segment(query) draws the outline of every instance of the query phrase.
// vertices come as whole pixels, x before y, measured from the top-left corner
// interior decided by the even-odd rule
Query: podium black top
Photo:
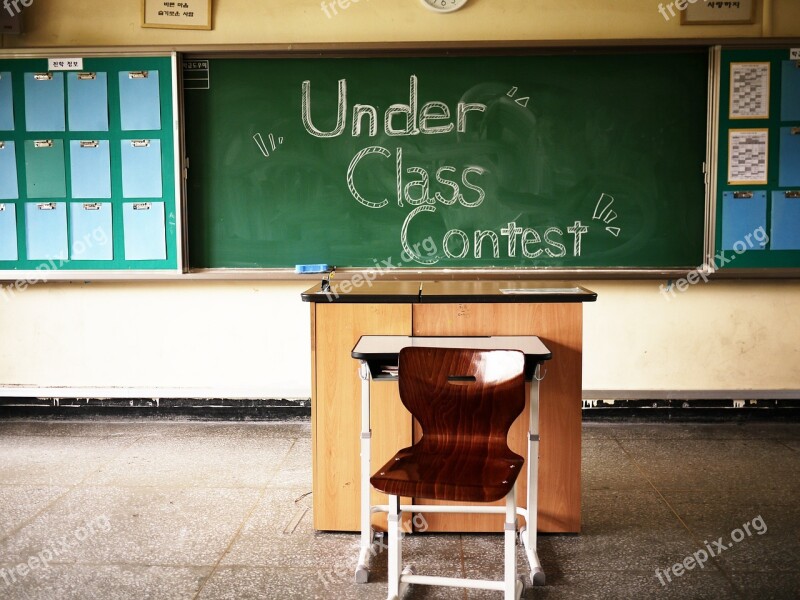
[[[334,281],[328,290],[322,290],[322,284],[318,284],[301,294],[302,300],[308,302],[361,303],[563,303],[594,302],[598,294],[587,289],[567,282],[533,281],[370,281],[357,279]]]

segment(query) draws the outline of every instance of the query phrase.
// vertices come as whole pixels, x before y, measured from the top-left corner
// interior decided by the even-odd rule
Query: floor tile
[[[304,486],[310,491],[313,485],[312,476],[312,458],[311,439],[296,439],[287,454],[275,472],[270,482],[270,487],[280,487],[295,488]]]
[[[772,573],[746,572],[733,572],[730,576],[734,584],[740,591],[743,598],[758,598],[758,600],[780,600],[795,599],[800,597],[800,572],[796,571],[778,574]]]
[[[604,423],[584,422],[582,425],[582,440],[607,439],[614,439],[614,428],[613,424]]]
[[[158,486],[163,485],[201,487],[263,487],[273,479],[277,466],[284,461],[292,445],[292,440],[282,438],[266,439],[215,436],[211,437],[169,437],[163,435],[140,438],[87,480],[87,484],[122,486]],[[235,465],[246,465],[246,468],[231,468]]]
[[[571,570],[634,570],[653,571],[657,568],[680,560],[695,549],[695,543],[690,534],[658,495],[651,491],[606,491],[592,490],[585,493],[582,512],[583,526],[581,535],[539,535],[540,558],[546,572],[551,568]]]
[[[18,485],[1,485],[0,490],[0,539],[22,524],[60,496],[66,493],[70,489],[66,487],[49,487]]]
[[[609,425],[610,432],[616,439],[645,439],[654,440],[687,439],[705,440],[778,439],[798,439],[800,435],[800,423],[760,422],[687,423],[622,423]]]
[[[299,488],[268,488],[264,496],[258,501],[241,530],[240,539],[250,536],[254,538],[265,537],[273,537],[300,531],[313,534],[312,517],[312,499],[309,488],[301,487]]]
[[[211,567],[199,568],[184,568],[126,565],[50,565],[30,572],[23,578],[12,581],[10,585],[0,578],[0,595],[6,600],[122,600],[137,600],[151,598],[161,600],[189,600],[194,597],[204,580],[211,573]]]
[[[386,583],[355,584],[351,581],[332,581],[323,579],[324,573],[320,570],[291,568],[282,569],[249,567],[220,567],[211,577],[198,597],[198,600],[260,600],[264,599],[367,600],[385,600],[387,591]]]
[[[6,420],[0,421],[0,437],[15,436],[64,437],[94,437],[99,438],[111,436],[122,436],[135,437],[139,435],[140,425],[122,422],[111,422],[103,420],[91,421],[62,421],[28,420]]]
[[[595,489],[602,490],[622,490],[629,489],[650,490],[651,486],[636,464],[626,454],[616,440],[604,439],[583,440],[582,449],[582,489],[587,490]]]
[[[800,505],[750,505],[742,503],[720,501],[716,504],[690,504],[674,500],[670,503],[702,544],[698,549],[708,545],[719,557],[722,568],[731,571],[735,570],[773,572],[798,571],[800,564]]]
[[[546,587],[527,588],[525,597],[529,599],[564,600],[640,600],[644,599],[687,600],[707,600],[711,598],[737,598],[735,589],[721,573],[707,570],[686,572],[681,578],[675,578],[663,586],[653,572],[600,570],[594,571],[583,569],[578,571],[561,572],[549,578]],[[479,597],[489,599],[490,595],[482,595]]]
[[[49,486],[74,485],[124,450],[133,441],[129,439],[116,440],[105,438],[80,437],[16,436],[0,436],[0,452],[3,467],[0,471],[0,484],[17,484],[36,485],[41,484]]]
[[[24,528],[0,543],[0,561],[16,564],[49,548],[56,554],[57,563],[116,563],[173,566],[194,566],[213,565],[222,555],[258,498],[258,491],[241,489],[121,488],[90,487],[75,489]]]
[[[16,419],[0,421],[0,437],[15,436],[60,437],[133,437],[150,436],[175,438],[176,437],[211,437],[215,436],[243,438],[274,439],[280,438],[295,439],[299,437],[310,437],[311,426],[309,421],[287,422],[243,422],[146,420],[112,420],[100,418],[96,419],[53,421],[38,419]]]
[[[800,440],[782,440],[782,441],[786,446],[795,451],[800,452]]]
[[[173,438],[198,437],[206,439],[215,437],[262,440],[269,439],[289,439],[310,438],[311,432],[311,426],[309,421],[288,422],[237,422],[213,421],[209,422],[195,421],[166,421],[168,422],[142,423],[142,427],[148,427],[150,435],[163,436],[165,431]]]
[[[268,536],[257,535],[252,531],[242,533],[221,562],[226,565],[297,568],[311,568],[325,564],[325,571],[337,568],[342,564],[351,565],[354,569],[359,552],[359,539],[356,534],[346,533],[321,533],[302,531],[292,534],[274,533]]]
[[[758,439],[718,440],[673,439],[667,440],[642,439],[619,440],[621,444],[658,490],[720,490],[754,488],[783,488],[790,486],[800,491],[800,457],[779,441]]]
[[[746,508],[754,517],[763,506],[795,506],[797,502],[797,493],[792,487],[764,488],[755,486],[741,489],[731,489],[723,491],[711,490],[661,490],[660,492],[668,504],[677,510],[684,505],[711,505],[720,510],[726,510],[732,505]]]

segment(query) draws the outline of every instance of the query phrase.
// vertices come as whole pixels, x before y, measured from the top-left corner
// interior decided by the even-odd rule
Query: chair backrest
[[[498,452],[504,454],[510,451],[507,444],[508,431],[525,406],[524,355],[521,351],[407,347],[401,351],[399,359],[399,389],[402,402],[422,426],[423,436],[419,443],[424,448],[436,451],[457,446],[465,451]]]

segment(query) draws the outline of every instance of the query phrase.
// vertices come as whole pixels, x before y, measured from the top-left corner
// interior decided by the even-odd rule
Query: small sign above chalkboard
[[[211,30],[211,22],[212,4],[211,0],[142,0],[142,28],[192,29]]]
[[[681,25],[712,25],[745,24],[754,23],[756,0],[702,0],[693,2],[689,0],[689,4],[684,0],[675,4],[681,11]]]

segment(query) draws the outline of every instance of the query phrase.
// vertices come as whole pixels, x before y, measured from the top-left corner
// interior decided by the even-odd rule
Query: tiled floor
[[[0,421],[0,598],[16,600],[126,599],[199,599],[386,598],[385,552],[378,555],[373,584],[350,583],[359,540],[352,534],[316,534],[311,527],[310,426],[304,423],[88,422]],[[549,585],[527,590],[526,598],[677,598],[800,599],[800,424],[756,423],[748,424],[585,424],[583,452],[583,534],[540,536],[540,551]],[[414,535],[406,539],[407,556],[421,572],[487,577],[500,577],[501,536]],[[500,593],[418,588],[408,598],[500,598]],[[677,577],[656,574],[710,547],[721,554]]]

